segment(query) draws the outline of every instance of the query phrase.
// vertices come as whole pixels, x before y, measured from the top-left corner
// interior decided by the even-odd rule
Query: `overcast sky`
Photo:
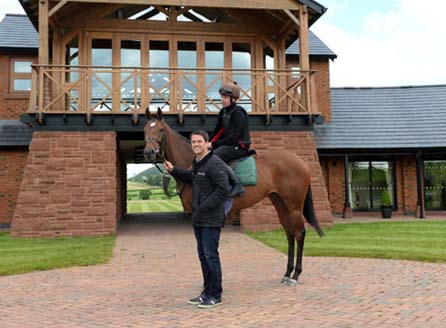
[[[331,86],[388,86],[411,85],[446,84],[446,66],[444,62],[446,55],[446,27],[444,15],[446,11],[446,0],[317,0],[329,9],[311,28],[328,47],[339,56],[330,64],[331,78]],[[0,8],[0,20],[7,13],[25,13],[17,0],[2,0]]]

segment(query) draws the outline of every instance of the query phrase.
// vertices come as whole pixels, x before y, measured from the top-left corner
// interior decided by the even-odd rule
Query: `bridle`
[[[155,160],[157,155],[161,158],[163,162],[166,161],[165,154],[164,156],[167,137],[166,131],[164,129],[160,129],[161,133],[159,139],[154,137],[150,137],[146,139],[147,144],[149,141],[153,146],[155,152],[155,156],[152,162],[158,170],[162,175],[163,179],[163,191],[168,197],[181,196],[185,188],[185,183],[182,183],[182,187],[181,190],[178,190],[178,183],[177,185],[177,189],[174,195],[169,194],[168,187],[171,176],[160,168]],[[158,145],[158,148],[155,147]]]

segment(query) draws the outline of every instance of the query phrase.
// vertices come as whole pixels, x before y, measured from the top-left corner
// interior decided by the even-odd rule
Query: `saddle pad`
[[[257,175],[256,162],[254,157],[253,156],[249,156],[238,160],[234,171],[237,176],[240,180],[243,186],[251,186],[256,185],[257,181]]]

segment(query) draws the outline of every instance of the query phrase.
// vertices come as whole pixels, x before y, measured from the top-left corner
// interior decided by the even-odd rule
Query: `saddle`
[[[256,185],[257,181],[257,175],[256,160],[252,155],[257,154],[255,150],[249,150],[248,154],[245,156],[236,160],[232,161],[230,165],[231,167],[243,186],[252,186]]]

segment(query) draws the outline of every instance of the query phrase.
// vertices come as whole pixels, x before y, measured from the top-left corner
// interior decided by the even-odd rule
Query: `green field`
[[[127,184],[127,213],[161,212],[182,212],[183,209],[180,198],[177,196],[171,198],[166,195],[165,194],[162,188],[141,183],[128,181]],[[142,199],[141,191],[149,190],[150,192],[149,199]],[[169,193],[174,193],[174,189],[170,189]]]
[[[304,253],[308,256],[330,256],[411,260],[429,262],[446,262],[446,221],[418,221],[414,222],[385,222],[338,224],[330,229],[324,229],[326,236],[320,239],[312,227],[308,229]],[[285,253],[287,252],[287,240],[282,229],[270,232],[248,232],[250,236],[264,243]]]
[[[127,213],[133,213],[154,212],[182,212],[183,210],[179,197],[176,197],[169,200],[127,200]]]

